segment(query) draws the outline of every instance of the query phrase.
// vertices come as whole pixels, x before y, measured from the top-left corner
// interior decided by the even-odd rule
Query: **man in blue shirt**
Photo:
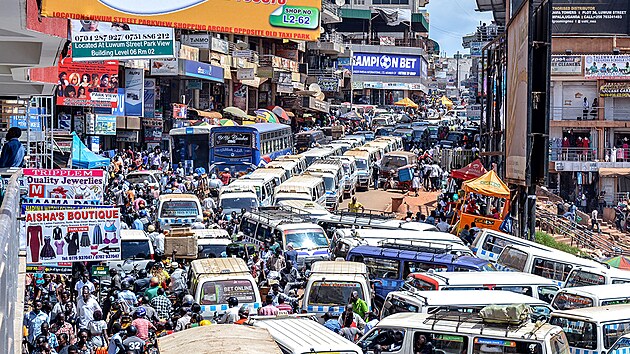
[[[22,166],[25,154],[25,149],[19,139],[22,133],[21,129],[17,127],[11,127],[8,131],[6,135],[6,142],[2,148],[0,155],[0,168],[9,167],[20,167]]]
[[[35,340],[42,332],[41,327],[44,322],[49,322],[49,318],[47,314],[41,310],[43,306],[41,301],[38,300],[34,302],[33,309],[29,313],[25,314],[24,321],[24,325],[28,331],[28,335],[27,340],[33,349],[35,344]]]
[[[341,329],[341,326],[338,320],[337,320],[332,312],[328,312],[321,316],[325,321],[323,325],[325,327],[336,333],[339,333]]]

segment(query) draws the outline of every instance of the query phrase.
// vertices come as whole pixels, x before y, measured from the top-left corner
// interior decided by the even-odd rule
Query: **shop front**
[[[116,139],[117,145],[116,147],[120,150],[131,148],[138,148],[142,147],[141,144],[140,133],[142,128],[141,121],[141,117],[118,116],[116,120]]]

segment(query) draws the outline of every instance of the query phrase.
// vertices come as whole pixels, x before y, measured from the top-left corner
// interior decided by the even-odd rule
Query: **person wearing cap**
[[[230,182],[232,176],[231,176],[229,168],[225,168],[221,174],[220,175],[221,183],[222,181],[223,185],[228,185]]]
[[[147,228],[148,236],[155,250],[156,246],[155,241],[157,235],[159,234],[156,230],[155,226],[152,224],[151,224],[147,226]]]
[[[239,310],[238,312],[239,318],[234,324],[240,325],[245,324],[245,323],[248,319],[250,311],[249,306],[247,305],[242,305]]]
[[[341,329],[341,326],[338,320],[335,318],[334,313],[330,312],[328,312],[321,316],[324,320],[325,321],[323,325],[323,326],[336,333],[339,333]]]
[[[366,316],[369,310],[367,304],[364,300],[360,299],[357,291],[353,291],[350,297],[350,304],[352,304],[352,311],[357,314],[363,319],[365,320],[367,318]]]
[[[149,289],[145,290],[144,295],[148,297],[149,301],[155,297],[157,296],[157,291],[159,287],[160,289],[160,283],[158,278],[154,276],[150,280],[150,284]]]
[[[297,264],[298,253],[297,252],[294,248],[293,243],[289,242],[287,245],[287,249],[284,253],[285,260],[288,261],[292,262],[293,264]]]
[[[176,294],[178,294],[186,290],[186,279],[184,270],[180,267],[178,262],[172,262],[170,266],[171,266],[172,272],[170,276],[170,291]]]

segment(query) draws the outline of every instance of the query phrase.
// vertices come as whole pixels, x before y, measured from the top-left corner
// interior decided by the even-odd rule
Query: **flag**
[[[376,8],[376,10],[385,21],[388,26],[396,26],[403,22],[411,22],[411,9],[382,8]]]

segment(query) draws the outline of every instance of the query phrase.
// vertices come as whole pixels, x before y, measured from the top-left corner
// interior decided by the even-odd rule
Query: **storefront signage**
[[[628,12],[630,9],[630,3],[627,1],[613,0],[554,0],[552,7],[552,28],[554,34],[628,34]]]
[[[292,93],[293,91],[293,86],[291,83],[287,84],[280,84],[280,82],[277,86],[277,92],[280,93]]]
[[[339,88],[339,79],[338,79],[334,77],[318,77],[317,82],[323,92],[337,92]]]
[[[86,63],[73,61],[72,57],[67,57],[59,60],[58,71],[59,80],[56,91],[56,105],[75,106],[100,107],[114,108],[117,104],[118,74],[118,60],[112,60]]]
[[[388,54],[358,53],[354,53],[352,70],[354,74],[380,75],[399,76],[421,76],[421,57],[410,55]]]
[[[94,134],[97,135],[116,135],[116,124],[117,116],[112,115],[108,115],[96,114],[96,118]]]
[[[42,132],[42,121],[40,115],[46,114],[46,107],[37,108],[31,107],[29,110],[30,115],[28,118],[29,123],[27,127],[27,115],[22,115],[10,116],[10,127],[17,127],[25,131],[29,130],[29,128],[31,132]],[[60,123],[57,124],[60,125]],[[69,123],[68,126],[69,129]]]
[[[203,85],[201,80],[188,80],[187,79],[186,84],[187,89],[192,90],[201,90]]]
[[[211,50],[219,53],[228,54],[229,52],[229,42],[220,38],[212,37],[211,40]]]
[[[190,34],[186,35],[181,35],[181,43],[189,46],[201,49],[210,49],[210,38],[211,38],[209,34]]]
[[[216,66],[201,62],[187,60],[183,60],[182,75],[199,78],[203,79],[222,83],[224,80],[223,68],[219,66]]]
[[[120,228],[120,213],[118,208],[101,208],[95,209],[25,212],[27,247],[27,263],[55,262],[101,261],[108,260],[119,260],[121,255]]]
[[[252,51],[248,50],[236,50],[232,52],[232,56],[235,58],[250,58],[252,55]]]
[[[163,133],[163,123],[162,119],[156,118],[146,118],[142,120],[144,131],[144,141],[147,142],[157,143],[161,142]]]
[[[155,117],[156,93],[156,79],[148,79],[144,78],[144,117],[151,118]]]
[[[102,277],[109,276],[109,267],[107,266],[96,265],[92,265],[91,270],[91,276],[94,277]]]
[[[144,70],[136,69],[125,69],[125,88],[126,92],[125,105],[126,116],[143,116],[144,102]]]
[[[139,141],[139,137],[138,131],[118,130],[116,136],[117,141],[120,142],[127,142],[136,143]]]
[[[196,48],[191,46],[183,45],[183,44],[179,46],[178,58],[180,59],[184,59],[188,60],[197,61],[199,60],[199,48]]]
[[[72,264],[65,262],[63,263],[37,264],[26,264],[26,273],[31,274],[53,274],[72,275]]]
[[[581,75],[583,71],[582,70],[582,56],[553,55],[551,61],[551,71],[552,75]]]
[[[173,28],[156,27],[106,22],[71,20],[71,28],[73,60],[78,61],[109,60],[114,59],[160,58],[171,57],[175,56],[175,40]]]
[[[241,68],[237,70],[237,80],[253,80],[255,76],[254,68]]]
[[[292,60],[297,62],[299,60],[298,51],[298,44],[293,42],[288,42],[290,43],[285,43],[284,45],[276,47],[276,55],[277,55],[284,58]]]
[[[105,181],[104,171],[97,169],[92,170],[72,169],[24,169],[23,172],[24,179],[28,189],[26,198],[37,198],[55,200],[68,200],[77,199],[83,201],[102,201]]]
[[[178,59],[174,58],[169,59],[163,59],[157,60],[155,59],[151,60],[150,71],[150,75],[163,76],[174,76],[178,75]]]
[[[630,82],[611,82],[603,84],[600,88],[600,97],[630,97]]]
[[[172,118],[179,119],[186,119],[187,117],[187,105],[184,104],[174,103],[172,105]]]
[[[316,99],[313,97],[304,97],[303,100],[303,107],[306,107],[312,110],[314,110],[320,112],[329,113],[330,109],[330,104],[329,102]]]
[[[470,45],[470,53],[471,57],[481,57],[483,48],[487,43],[488,42],[471,42]]]
[[[248,133],[236,133],[215,133],[214,138],[214,146],[237,146],[252,147],[252,134]]]
[[[585,78],[596,79],[625,79],[630,78],[630,55],[585,55],[584,74]]]

